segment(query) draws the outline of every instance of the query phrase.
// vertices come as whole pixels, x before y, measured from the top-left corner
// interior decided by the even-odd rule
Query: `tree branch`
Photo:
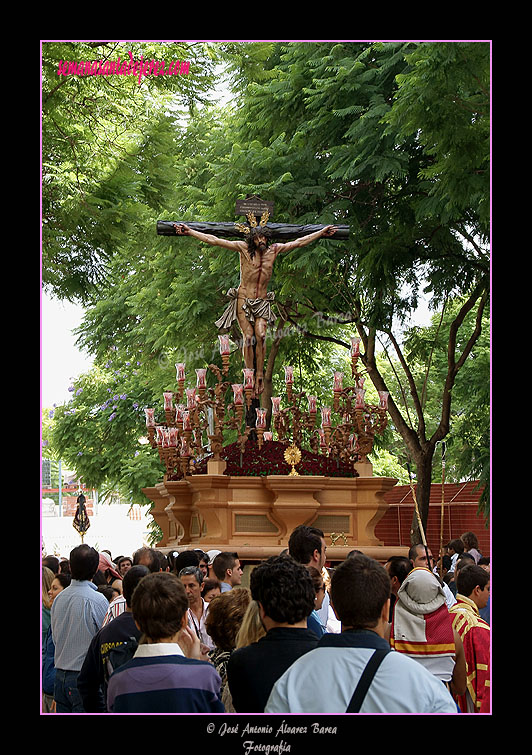
[[[342,346],[348,349],[350,348],[349,344],[337,338],[332,337],[313,333],[309,331],[305,328],[300,325],[290,316],[288,316],[287,321],[291,323],[295,328],[298,332],[305,336],[316,340],[320,340],[334,343]]]
[[[482,329],[482,317],[488,295],[487,280],[481,280],[465,303],[452,323],[450,328],[448,350],[447,354],[448,370],[442,397],[442,409],[440,422],[429,442],[434,445],[448,434],[450,425],[451,396],[457,373],[464,364],[480,334]],[[475,327],[457,362],[456,360],[456,350],[458,331],[466,316],[473,308],[478,301],[478,306]]]
[[[421,406],[424,407],[426,399],[426,392],[429,374],[435,347],[437,340],[443,321],[446,306],[447,302],[447,298],[446,298],[443,306],[438,326],[431,348],[427,365],[422,391],[421,402]]]

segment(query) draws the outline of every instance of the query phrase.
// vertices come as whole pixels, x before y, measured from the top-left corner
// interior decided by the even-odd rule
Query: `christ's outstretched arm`
[[[329,225],[317,231],[301,237],[292,241],[285,243],[275,243],[277,253],[281,253],[305,246],[324,236],[331,236],[337,231],[336,227],[332,225]]]
[[[215,236],[211,234],[206,234],[190,228],[184,224],[177,224],[173,223],[177,235],[188,235],[213,246],[218,246],[237,251],[240,251],[243,242],[236,241],[232,241]]]

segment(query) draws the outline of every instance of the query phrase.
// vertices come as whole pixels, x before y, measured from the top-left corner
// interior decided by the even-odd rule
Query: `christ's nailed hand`
[[[187,225],[173,223],[173,227],[175,228],[176,234],[181,235],[188,235],[190,234],[190,230]]]

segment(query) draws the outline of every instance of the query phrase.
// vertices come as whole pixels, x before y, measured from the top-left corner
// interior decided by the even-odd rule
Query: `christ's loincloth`
[[[265,319],[271,326],[275,321],[271,304],[275,297],[274,292],[268,292],[265,299],[260,298],[256,299],[244,298],[243,302],[241,306],[247,320],[253,324],[258,319]],[[237,315],[239,306],[238,299],[239,290],[235,288],[230,288],[227,293],[230,302],[219,319],[215,321],[215,324],[220,330],[229,331],[233,322],[238,319]]]

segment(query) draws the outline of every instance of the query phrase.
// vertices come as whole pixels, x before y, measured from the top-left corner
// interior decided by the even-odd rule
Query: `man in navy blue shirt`
[[[133,617],[131,606],[133,592],[140,580],[150,573],[148,568],[143,565],[136,565],[128,569],[123,580],[123,593],[126,603],[126,610],[100,629],[91,642],[78,678],[78,690],[83,701],[85,712],[92,713],[107,713],[106,701],[107,683],[111,673],[119,666],[131,659],[138,645],[141,635]]]
[[[316,604],[316,592],[308,570],[289,556],[275,556],[255,567],[250,575],[250,587],[253,600],[257,601],[261,620],[267,634],[252,645],[237,649],[231,654],[227,667],[228,683],[236,713],[263,712],[274,683],[296,659],[317,646],[318,638],[307,626],[307,619]]]

